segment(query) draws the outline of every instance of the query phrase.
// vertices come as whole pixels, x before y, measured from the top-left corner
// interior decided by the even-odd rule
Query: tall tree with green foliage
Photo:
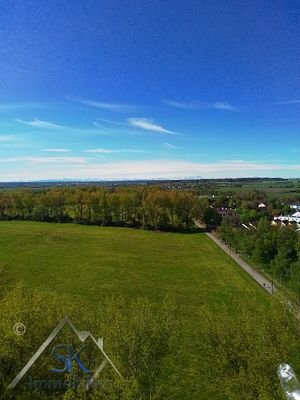
[[[203,336],[208,344],[210,353],[214,361],[214,367],[211,378],[217,391],[223,393],[224,399],[237,400],[270,400],[274,399],[279,400],[284,398],[279,382],[276,371],[279,364],[285,362],[291,363],[296,371],[300,372],[299,359],[299,352],[300,326],[299,321],[295,318],[276,300],[270,299],[270,306],[266,314],[263,306],[257,304],[254,299],[242,300],[237,298],[232,302],[236,311],[230,315],[224,307],[214,312],[207,312],[204,308],[202,317],[205,321]]]
[[[277,253],[274,260],[274,266],[275,272],[278,277],[284,281],[287,281],[291,276],[292,268],[293,264],[297,261],[297,252],[298,234],[293,226],[286,226],[279,229],[276,240],[277,248]]]

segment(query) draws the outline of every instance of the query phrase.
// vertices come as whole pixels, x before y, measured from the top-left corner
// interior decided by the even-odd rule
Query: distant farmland
[[[81,298],[90,303],[91,307],[106,296],[122,296],[128,301],[139,296],[145,296],[158,305],[168,293],[174,298],[178,307],[177,317],[180,324],[179,335],[178,352],[170,362],[167,373],[167,383],[170,387],[170,398],[177,398],[196,399],[211,398],[209,382],[204,379],[205,371],[213,366],[213,361],[207,354],[207,349],[201,339],[202,330],[201,307],[205,306],[215,311],[225,304],[229,313],[243,310],[232,310],[232,299],[254,297],[258,304],[268,305],[269,298],[231,259],[220,250],[203,234],[183,234],[143,231],[124,228],[106,228],[65,224],[55,224],[24,222],[0,222],[0,262],[6,282],[6,290],[10,290],[18,281],[22,281],[28,293],[34,289],[44,292],[54,291],[72,297]]]

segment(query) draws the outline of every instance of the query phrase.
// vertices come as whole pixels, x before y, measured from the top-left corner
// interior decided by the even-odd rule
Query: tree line
[[[194,228],[194,221],[202,217],[209,207],[207,199],[200,199],[196,194],[189,191],[167,190],[156,187],[147,188],[141,187],[120,187],[113,189],[90,187],[81,187],[79,188],[54,188],[42,191],[25,189],[26,190],[4,192],[0,193],[0,220],[29,220],[51,222],[72,222],[76,223],[106,226],[124,226],[158,230],[190,230]]]

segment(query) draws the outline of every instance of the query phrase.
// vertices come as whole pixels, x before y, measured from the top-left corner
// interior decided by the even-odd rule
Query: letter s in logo
[[[72,371],[72,355],[73,357],[72,350],[72,346],[65,344],[59,344],[52,349],[52,356],[58,361],[64,364],[64,368],[60,369],[54,368],[50,372],[57,373],[63,373],[67,371],[70,372]],[[68,358],[67,358],[63,355],[58,353],[57,350],[62,348],[67,350]]]
[[[87,368],[85,367],[79,356],[79,352],[83,350],[83,346],[74,356],[73,353],[73,349],[72,345],[66,344],[59,344],[52,349],[52,356],[58,361],[64,364],[64,368],[60,369],[54,368],[50,371],[53,373],[62,373],[66,372],[71,373],[72,371],[72,366],[73,360],[75,360],[79,366],[82,371],[87,374],[92,372]],[[58,349],[65,349],[67,353],[67,357],[57,352]]]

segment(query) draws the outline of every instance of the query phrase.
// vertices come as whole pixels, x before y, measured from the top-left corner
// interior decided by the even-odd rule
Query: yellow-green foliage
[[[246,300],[237,299],[233,304],[237,311],[231,315],[223,307],[215,314],[203,308],[204,328],[204,336],[209,345],[210,353],[213,357],[214,371],[213,384],[222,390],[226,398],[234,400],[259,400],[284,399],[276,372],[278,365],[284,362],[291,363],[296,370],[300,372],[300,324],[276,299],[271,304],[271,308],[263,310],[261,306],[251,299]]]
[[[172,302],[166,300],[159,311],[147,300],[140,298],[130,303],[126,303],[121,299],[104,299],[102,303],[91,308],[86,304],[74,301],[70,297],[34,292],[30,297],[26,296],[21,284],[1,300],[0,305],[1,312],[0,321],[0,391],[6,399],[36,399],[48,397],[59,400],[64,394],[64,399],[100,399],[142,399],[155,398],[161,390],[160,376],[161,372],[161,362],[170,353],[170,345],[175,322]],[[78,330],[89,330],[97,337],[105,337],[105,349],[121,373],[124,379],[120,379],[111,367],[106,367],[99,381],[99,388],[88,393],[81,389],[73,389],[62,392],[36,391],[28,388],[26,376],[15,389],[7,389],[8,385],[36,351],[55,327],[67,314]],[[46,350],[27,373],[35,379],[51,379],[51,351]],[[49,346],[59,343],[76,343],[76,338],[69,328],[65,328]],[[26,321],[26,333],[21,336],[16,335],[13,329],[15,323]],[[98,354],[91,352],[91,359],[96,358]],[[63,380],[70,379],[66,374]]]

